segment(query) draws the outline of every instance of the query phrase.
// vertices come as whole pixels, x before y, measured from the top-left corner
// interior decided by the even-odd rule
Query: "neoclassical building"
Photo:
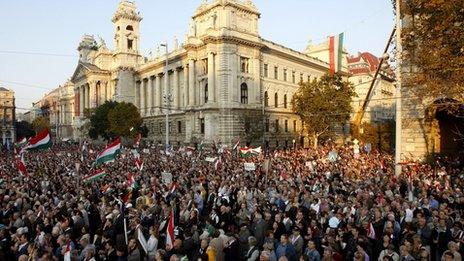
[[[84,121],[83,114],[86,109],[93,109],[107,100],[125,101],[133,103],[138,107],[146,125],[149,129],[149,140],[164,142],[165,116],[167,105],[165,98],[165,87],[169,89],[170,129],[171,142],[175,145],[202,141],[207,142],[219,141],[225,144],[231,144],[248,131],[253,131],[248,126],[262,124],[265,142],[270,146],[289,146],[293,143],[302,144],[305,140],[300,119],[292,113],[291,106],[292,95],[297,90],[299,82],[322,76],[328,71],[328,63],[302,52],[299,52],[262,38],[259,33],[259,26],[260,13],[251,0],[225,0],[203,1],[192,17],[185,40],[182,44],[173,43],[167,55],[161,55],[159,50],[151,57],[143,57],[140,52],[140,29],[142,18],[134,2],[122,0],[112,18],[114,29],[114,48],[110,50],[101,38],[99,43],[91,36],[84,36],[78,48],[80,55],[79,63],[71,79],[74,86],[74,112],[75,134],[79,136],[79,130]],[[244,112],[255,111],[258,116],[253,122],[244,122]],[[167,75],[165,72],[167,59]],[[343,72],[348,72],[345,66]]]

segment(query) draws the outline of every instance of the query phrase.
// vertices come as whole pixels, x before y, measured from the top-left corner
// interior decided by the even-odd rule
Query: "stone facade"
[[[15,97],[13,91],[0,86],[0,145],[7,146],[12,145],[15,141],[15,130],[14,126],[15,116]]]
[[[74,105],[75,101],[74,88],[74,84],[68,80],[67,82],[59,87],[59,107],[58,130],[58,137],[65,139],[74,138],[74,134],[73,123],[75,114],[74,110],[75,106]]]
[[[114,50],[109,50],[102,38],[99,43],[91,36],[84,36],[78,48],[80,55],[79,63],[71,80],[74,85],[75,137],[80,136],[79,129],[84,124],[83,117],[84,109],[92,109],[107,100],[132,102],[138,107],[146,125],[149,129],[149,139],[164,144],[165,114],[168,105],[170,112],[170,138],[173,145],[204,141],[208,143],[215,141],[231,144],[244,134],[243,111],[256,111],[260,116],[254,124],[264,124],[263,115],[270,126],[264,134],[265,139],[270,146],[290,146],[295,138],[299,144],[304,141],[301,120],[291,112],[292,95],[298,89],[298,83],[315,77],[319,77],[328,71],[328,63],[304,53],[293,50],[264,39],[260,36],[258,26],[260,13],[251,1],[227,0],[216,0],[211,2],[204,1],[193,14],[185,40],[181,45],[176,42],[169,47],[167,75],[165,75],[166,55],[161,55],[159,50],[151,57],[143,57],[139,51],[140,36],[139,32],[141,17],[133,2],[121,1],[112,20],[115,29]],[[169,106],[165,99],[166,81],[170,93]]]

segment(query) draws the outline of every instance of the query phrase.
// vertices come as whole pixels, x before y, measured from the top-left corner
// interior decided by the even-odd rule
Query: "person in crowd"
[[[0,260],[175,260],[272,260],[394,260],[461,260],[464,248],[464,192],[463,157],[458,155],[436,158],[433,164],[412,162],[402,167],[402,175],[394,175],[394,158],[390,153],[354,151],[352,144],[338,145],[329,142],[316,148],[272,151],[244,158],[226,148],[221,150],[180,147],[166,153],[153,144],[143,144],[138,147],[124,146],[113,162],[102,165],[95,164],[96,155],[103,147],[88,143],[84,154],[78,144],[57,143],[49,150],[21,152],[27,167],[28,175],[19,173],[16,167],[16,155],[0,154]],[[145,163],[143,169],[136,167],[134,153]],[[255,171],[244,170],[244,163],[254,163]],[[220,164],[213,164],[208,158],[221,158]],[[338,155],[335,161],[329,160],[328,155],[333,152]],[[95,178],[88,178],[98,171],[107,173]]]

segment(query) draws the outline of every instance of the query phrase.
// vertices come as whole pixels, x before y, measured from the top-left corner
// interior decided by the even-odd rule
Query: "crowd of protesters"
[[[158,148],[148,146],[136,148],[144,167],[140,169],[134,165],[133,148],[123,149],[115,161],[101,166],[94,166],[96,153],[103,148],[89,145],[82,151],[82,145],[55,145],[51,149],[24,153],[24,158],[29,175],[18,175],[15,156],[0,155],[0,260],[207,260],[211,261],[236,260],[338,260],[461,260],[464,248],[464,195],[462,190],[464,182],[463,161],[458,157],[439,159],[432,164],[404,164],[402,174],[395,176],[392,156],[374,151],[356,153],[351,146],[322,146],[318,149],[281,150],[243,158],[235,152],[226,149],[216,152],[183,148],[166,154]],[[175,227],[173,244],[166,244],[167,228],[172,212]],[[87,181],[83,178],[97,169],[103,169],[107,175],[95,181]],[[244,171],[244,163],[255,163],[255,170]],[[132,173],[136,186],[128,186],[128,173]],[[173,176],[170,182],[168,172]]]

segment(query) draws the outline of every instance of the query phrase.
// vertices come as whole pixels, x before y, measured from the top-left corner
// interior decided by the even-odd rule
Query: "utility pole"
[[[168,53],[168,46],[167,41],[165,44],[161,44],[161,46],[165,47],[166,60],[165,63],[165,73],[164,71],[165,77],[165,90],[164,95],[166,108],[165,109],[165,153],[167,153],[169,149],[169,120],[170,106],[170,102],[171,96],[168,84],[169,84],[168,77],[169,77],[168,72],[168,65],[169,63],[168,58],[169,60]]]
[[[401,73],[402,59],[402,41],[401,37],[402,33],[401,12],[401,0],[396,0],[396,68],[396,107],[396,111],[395,140],[395,175],[398,176],[401,174],[402,170],[401,162],[402,146],[402,96],[401,92],[402,86],[402,77]]]

